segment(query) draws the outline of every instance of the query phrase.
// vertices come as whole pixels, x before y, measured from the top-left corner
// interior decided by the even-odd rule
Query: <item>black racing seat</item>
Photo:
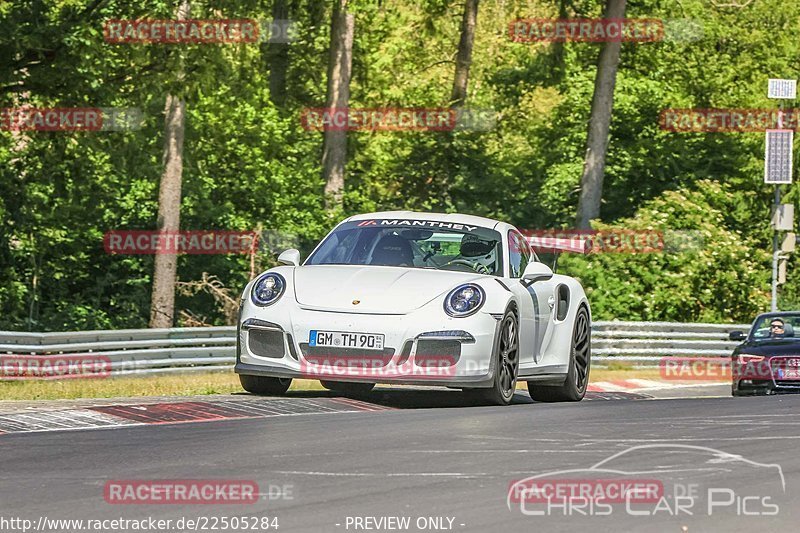
[[[397,235],[386,235],[379,240],[372,254],[371,265],[392,266],[413,266],[413,260],[414,256],[412,248],[407,240]]]

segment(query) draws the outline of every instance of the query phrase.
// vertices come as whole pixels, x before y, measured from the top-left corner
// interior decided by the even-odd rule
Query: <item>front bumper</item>
[[[732,392],[734,396],[761,395],[783,394],[800,393],[800,370],[795,366],[788,366],[787,361],[792,360],[797,360],[797,356],[774,356],[758,364],[750,366],[733,364],[738,373],[733,381]]]
[[[381,315],[332,312],[303,309],[287,299],[264,309],[244,301],[238,332],[235,372],[247,375],[339,381],[478,388],[489,387],[493,384],[495,346],[500,320],[492,314],[480,312],[466,318],[453,318],[446,315],[439,305],[429,305],[405,315]],[[384,334],[384,351],[326,348],[309,346],[310,330]],[[435,336],[429,336],[433,332],[441,332]]]

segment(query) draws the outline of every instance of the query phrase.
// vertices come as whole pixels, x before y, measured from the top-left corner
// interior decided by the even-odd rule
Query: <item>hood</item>
[[[300,306],[309,309],[357,313],[384,314],[406,314],[419,308],[448,292],[457,285],[481,278],[479,274],[413,268],[349,265],[314,265],[294,268],[294,288],[296,300]]]
[[[780,339],[748,342],[743,344],[739,347],[738,352],[755,355],[772,356],[791,356],[800,355],[800,339],[792,338],[787,339]]]

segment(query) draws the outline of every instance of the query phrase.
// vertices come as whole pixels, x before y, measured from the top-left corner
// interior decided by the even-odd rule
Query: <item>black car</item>
[[[755,320],[747,337],[742,331],[734,331],[730,333],[730,340],[745,341],[734,349],[731,362],[732,392],[734,396],[796,392],[800,392],[800,311],[766,313],[759,315]]]

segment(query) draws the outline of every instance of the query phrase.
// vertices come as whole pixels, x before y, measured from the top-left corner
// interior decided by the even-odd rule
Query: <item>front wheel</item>
[[[376,383],[366,383],[344,382],[321,380],[320,382],[323,387],[329,390],[346,394],[355,394],[357,395],[369,393],[374,387]]]
[[[244,390],[253,394],[264,395],[281,395],[285,394],[292,382],[292,378],[282,378],[259,376],[247,375],[239,374],[240,382]]]
[[[493,357],[496,365],[491,388],[469,389],[465,391],[472,395],[476,395],[485,402],[494,405],[510,405],[516,388],[519,361],[518,350],[518,333],[517,320],[513,311],[509,310],[503,316]]]
[[[537,401],[548,402],[581,401],[584,397],[588,383],[591,358],[591,330],[588,312],[586,308],[581,306],[578,311],[574,323],[568,374],[564,384],[560,386],[536,386],[530,382],[528,388],[531,398]]]

